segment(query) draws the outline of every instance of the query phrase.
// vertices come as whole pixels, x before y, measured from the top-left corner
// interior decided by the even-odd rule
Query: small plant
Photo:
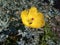
[[[57,42],[57,36],[56,38],[57,35],[53,33],[49,24],[47,22],[46,25],[44,28],[44,33],[41,40],[42,40],[40,45],[55,45]]]

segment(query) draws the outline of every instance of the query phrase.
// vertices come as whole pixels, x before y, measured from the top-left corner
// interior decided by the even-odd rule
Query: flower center
[[[34,18],[31,18],[31,20],[34,20]]]

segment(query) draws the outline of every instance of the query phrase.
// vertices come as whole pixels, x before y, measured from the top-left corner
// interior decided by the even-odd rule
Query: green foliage
[[[50,45],[47,43],[50,39],[51,40],[55,43],[56,43],[57,37],[56,38],[57,35],[52,32],[54,31],[52,31],[50,26],[47,22],[46,25],[44,28],[44,32],[41,43],[40,45]]]

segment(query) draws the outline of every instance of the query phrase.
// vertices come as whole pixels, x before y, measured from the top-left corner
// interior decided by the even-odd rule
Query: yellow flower
[[[36,7],[31,7],[30,9],[22,11],[21,14],[21,18],[24,25],[28,27],[35,28],[40,28],[44,26],[45,24],[45,22],[43,14],[40,12],[39,13]]]

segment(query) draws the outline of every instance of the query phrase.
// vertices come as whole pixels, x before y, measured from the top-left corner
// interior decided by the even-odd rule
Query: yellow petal
[[[44,26],[45,24],[44,16],[43,13],[39,12],[38,11],[36,7],[32,7],[28,10],[25,10],[21,12],[21,18],[24,25],[28,27],[35,28],[40,28]]]
[[[33,15],[37,14],[37,8],[35,7],[31,7],[31,9],[29,9],[29,14],[27,15]]]

